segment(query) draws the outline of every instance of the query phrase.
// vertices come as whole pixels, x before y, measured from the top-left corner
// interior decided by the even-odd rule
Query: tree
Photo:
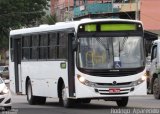
[[[0,48],[4,47],[6,48],[8,47],[8,43],[9,31],[12,29],[16,29],[26,26],[24,27],[35,26],[38,24],[39,24],[39,19],[40,21],[41,17],[45,15],[44,9],[47,9],[49,0],[0,0]]]
[[[47,15],[43,17],[42,18],[41,23],[51,25],[56,23],[57,21],[56,15]]]

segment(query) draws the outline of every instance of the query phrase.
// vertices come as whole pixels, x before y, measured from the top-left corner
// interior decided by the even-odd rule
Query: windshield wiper
[[[120,40],[119,43],[119,56],[120,58],[120,54],[123,49],[128,38],[129,37],[124,37],[123,42],[122,40],[122,45],[120,45]]]
[[[108,51],[109,56],[110,58],[109,48],[107,47],[106,46],[103,42],[101,38],[96,38],[97,41],[104,47],[106,51]],[[107,44],[108,46],[108,41]]]

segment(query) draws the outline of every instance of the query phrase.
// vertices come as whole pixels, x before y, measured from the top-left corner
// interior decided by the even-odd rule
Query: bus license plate
[[[120,89],[118,88],[110,88],[109,91],[109,93],[120,93]]]

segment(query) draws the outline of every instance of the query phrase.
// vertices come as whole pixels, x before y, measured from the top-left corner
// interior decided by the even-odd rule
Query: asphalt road
[[[3,110],[2,114],[159,114],[160,112],[160,100],[156,100],[152,95],[143,96],[135,97],[130,97],[130,99],[127,107],[125,108],[121,108],[117,106],[115,102],[106,101],[100,100],[94,100],[89,104],[81,104],[77,105],[73,108],[65,108],[61,107],[58,103],[58,99],[48,98],[46,104],[44,105],[30,105],[27,103],[26,96],[24,95],[13,95],[13,107],[11,111],[7,112],[4,112]]]

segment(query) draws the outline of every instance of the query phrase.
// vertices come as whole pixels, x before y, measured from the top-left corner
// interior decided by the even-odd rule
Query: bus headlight
[[[147,79],[147,75],[146,74],[142,76],[141,79],[145,81]]]
[[[77,75],[78,80],[83,84],[87,86],[94,87],[95,87],[95,83],[93,82],[91,82],[87,80],[82,76],[81,75]]]
[[[83,83],[87,80],[85,78],[79,75],[78,74],[78,78],[81,83]]]
[[[133,82],[133,86],[136,86],[142,83],[146,80],[146,75],[144,74],[141,78]]]

